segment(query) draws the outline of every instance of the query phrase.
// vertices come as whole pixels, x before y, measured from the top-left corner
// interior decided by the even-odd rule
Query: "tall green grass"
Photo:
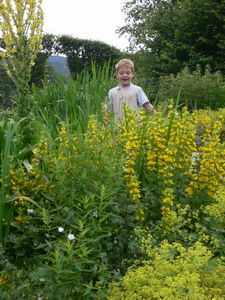
[[[14,201],[18,199],[17,191],[11,190],[10,173],[10,168],[14,167],[15,168],[25,163],[24,159],[30,156],[31,150],[35,145],[24,144],[23,128],[29,118],[22,118],[17,121],[15,115],[10,118],[4,115],[0,115],[0,244],[6,245],[7,239],[10,233],[10,229],[13,217],[14,209]],[[39,205],[34,201],[28,197],[22,195],[22,197],[36,206]]]
[[[17,141],[16,140],[16,136],[18,133],[18,129],[21,123],[25,120],[23,119],[17,122],[12,119],[7,119],[3,118],[0,122],[0,167],[1,177],[0,175],[1,180],[0,187],[1,187],[0,192],[0,243],[4,243],[5,238],[8,236],[10,228],[11,221],[13,213],[13,196],[10,192],[10,174],[9,170],[11,161],[14,157],[18,157],[20,153],[20,148],[17,143],[19,139],[17,135]]]
[[[101,118],[101,106],[106,100],[107,94],[110,88],[116,84],[114,76],[114,72],[110,65],[111,64],[106,64],[101,68],[98,69],[93,63],[91,72],[85,70],[74,79],[71,76],[66,84],[64,80],[59,74],[58,77],[58,81],[53,83],[49,82],[45,82],[43,88],[39,89],[34,89],[34,94],[33,94],[35,106],[34,112],[38,119],[42,122],[54,133],[58,133],[58,124],[62,121],[67,122],[72,130],[84,133],[86,130],[90,114],[96,114]]]

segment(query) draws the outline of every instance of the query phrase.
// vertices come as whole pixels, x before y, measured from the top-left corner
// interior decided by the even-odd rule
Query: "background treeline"
[[[130,0],[124,4],[123,11],[126,16],[126,25],[119,29],[119,33],[128,35],[130,40],[131,49],[136,50],[139,55],[139,62],[145,75],[157,77],[162,75],[175,74],[181,71],[184,67],[188,67],[191,71],[195,71],[197,64],[204,68],[206,65],[210,65],[212,72],[220,70],[224,75],[225,71],[225,34],[224,30],[225,22],[224,18],[225,4],[225,0],[196,0],[192,1],[182,0],[179,1],[175,0],[162,1],[156,0]]]

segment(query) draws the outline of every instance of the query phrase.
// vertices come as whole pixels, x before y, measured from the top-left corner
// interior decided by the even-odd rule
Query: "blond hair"
[[[115,65],[116,71],[117,73],[119,69],[120,68],[125,66],[130,68],[133,74],[134,72],[134,63],[129,59],[122,59]]]

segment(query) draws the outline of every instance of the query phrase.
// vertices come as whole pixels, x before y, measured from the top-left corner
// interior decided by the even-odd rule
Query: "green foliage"
[[[109,61],[113,62],[121,57],[122,53],[116,48],[105,43],[96,41],[79,39],[71,37],[72,36],[63,35],[58,37],[57,42],[55,49],[57,53],[63,54],[68,57],[68,64],[70,71],[74,76],[82,72],[84,69],[91,70],[93,61],[97,67],[101,67]]]
[[[60,138],[56,138],[54,142],[48,139],[48,135],[44,134],[34,152],[34,157],[29,165],[26,161],[19,171],[14,171],[12,166],[11,174],[12,184],[18,182],[18,186],[13,188],[20,199],[15,202],[16,209],[15,218],[16,223],[12,227],[11,235],[7,239],[8,245],[7,250],[8,257],[15,257],[14,262],[18,267],[25,256],[26,264],[35,251],[36,255],[43,255],[38,259],[43,261],[41,268],[45,275],[43,284],[45,287],[41,296],[59,298],[64,296],[82,299],[85,294],[87,299],[98,299],[95,286],[99,280],[100,286],[104,287],[110,277],[108,257],[106,253],[108,246],[105,240],[112,234],[114,226],[111,221],[114,217],[113,208],[117,191],[122,188],[117,186],[114,167],[116,158],[108,153],[107,158],[103,155],[103,151],[108,152],[107,146],[102,148],[103,143],[108,143],[108,134],[97,136],[93,135],[94,131],[92,126],[84,141],[80,140],[81,144],[77,145],[76,136],[66,133],[66,129],[62,126]],[[21,196],[23,194],[31,197],[40,204],[38,208]],[[33,274],[38,280],[42,278],[37,270]],[[96,161],[104,159],[104,164],[99,163],[100,170]],[[27,234],[20,236],[18,232],[26,230]],[[23,180],[19,183],[16,177],[22,175]],[[38,288],[37,283],[33,294],[36,295]],[[79,158],[84,156],[90,158],[87,160]],[[98,140],[101,136],[102,140],[101,146]],[[36,189],[36,180],[38,180],[38,188]],[[94,120],[90,126],[96,125]],[[52,287],[47,291],[47,285]],[[60,182],[66,183],[62,187]],[[99,148],[95,147],[98,141]],[[76,179],[80,177],[81,181]]]
[[[212,0],[206,1],[202,0],[188,1],[184,0],[178,1],[171,0],[169,1],[147,0],[143,1],[139,0],[128,1],[124,4],[123,11],[126,16],[126,25],[119,29],[120,34],[129,34],[131,43],[131,49],[138,50],[141,58],[140,63],[141,63],[146,77],[151,76],[158,77],[164,75],[179,73],[185,67],[189,67],[192,72],[198,64],[204,67],[209,64],[213,72],[218,70],[225,74],[224,64],[225,42],[224,27],[225,23],[223,14],[225,7],[224,1],[218,1]]]
[[[189,110],[203,109],[210,108],[214,110],[224,107],[225,103],[225,83],[224,78],[220,72],[211,72],[210,68],[206,67],[204,74],[199,66],[195,71],[191,72],[187,67],[182,71],[176,75],[165,76],[160,78],[159,83],[159,87],[157,95],[157,101],[161,103],[168,101],[170,99],[176,99],[180,88],[181,90],[181,95],[180,104],[187,106]]]
[[[17,123],[12,119],[6,119],[2,118],[0,121],[0,170],[1,174],[0,205],[0,243],[4,244],[9,234],[10,229],[10,225],[12,221],[14,207],[13,202],[16,197],[11,193],[9,185],[10,185],[10,180],[9,165],[14,159],[16,165],[16,159],[14,158],[18,157],[24,149],[22,149],[21,142],[20,140],[16,140],[15,136],[19,136],[19,129],[24,119],[20,119]]]
[[[0,106],[3,107],[10,107],[13,105],[12,100],[14,97],[16,92],[16,88],[15,85],[12,80],[7,74],[3,66],[2,60],[0,60]]]
[[[112,285],[111,290],[107,299],[113,300],[130,299],[181,299],[223,299],[225,291],[225,264],[223,260],[219,260],[211,261],[212,253],[205,247],[201,243],[197,242],[191,247],[187,249],[179,243],[174,243],[170,244],[166,240],[156,247],[152,241],[152,237],[142,240],[143,247],[145,251],[145,259],[141,265],[134,266],[128,270],[126,274],[119,283]]]
[[[109,89],[113,87],[116,83],[112,69],[110,64],[105,64],[100,68],[94,65],[92,65],[91,73],[85,70],[74,79],[69,78],[66,83],[63,77],[55,73],[55,79],[52,78],[52,82],[45,82],[45,83],[42,89],[37,88],[33,90],[33,97],[35,104],[35,113],[38,117],[38,120],[47,126],[52,129],[52,134],[58,134],[58,124],[62,121],[66,121],[70,124],[71,128],[80,132],[85,132],[88,124],[89,116],[93,114],[97,114],[101,117],[101,108],[106,99]]]
[[[125,106],[125,119],[115,124],[114,117],[106,111],[104,104],[106,92],[115,84],[114,76],[110,73],[109,65],[98,71],[93,65],[92,77],[89,72],[83,74],[65,84],[60,76],[56,84],[47,85],[42,89],[34,89],[35,109],[29,119],[31,123],[30,137],[31,147],[24,147],[21,131],[23,123],[17,124],[2,115],[1,132],[1,151],[5,153],[1,157],[0,192],[3,200],[1,208],[11,206],[12,211],[4,209],[3,227],[4,235],[4,251],[0,251],[0,291],[2,299],[27,299],[31,298],[56,299],[105,299],[108,285],[112,282],[122,278],[127,279],[127,269],[133,265],[134,272],[141,267],[154,270],[148,278],[155,282],[168,294],[173,293],[174,298],[189,292],[193,288],[197,295],[203,295],[207,286],[210,295],[218,293],[223,289],[223,281],[218,274],[224,272],[224,263],[217,258],[224,257],[225,242],[224,233],[224,213],[225,147],[221,134],[225,127],[225,109],[216,111],[202,110],[191,113],[185,108],[178,110],[178,99],[174,107],[172,101],[163,107],[158,106],[156,116],[141,111],[139,116]],[[138,275],[134,285],[142,286]],[[196,145],[196,134],[201,139],[201,143]],[[202,279],[201,290],[197,291],[200,283],[197,279]],[[143,294],[151,290],[151,286],[143,290]],[[148,280],[141,274],[143,280],[149,284]],[[187,288],[182,290],[182,283]],[[166,281],[169,286],[164,287]]]

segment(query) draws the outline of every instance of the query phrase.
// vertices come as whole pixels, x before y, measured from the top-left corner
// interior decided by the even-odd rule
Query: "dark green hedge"
[[[116,48],[107,44],[102,42],[82,39],[74,38],[67,35],[63,35],[58,37],[55,48],[55,50],[58,54],[62,54],[68,56],[68,64],[70,71],[73,75],[79,74],[81,72],[85,69],[91,69],[92,63],[95,62],[96,66],[99,67],[103,66],[106,62],[110,61],[113,62],[118,59],[122,57],[122,53]]]

